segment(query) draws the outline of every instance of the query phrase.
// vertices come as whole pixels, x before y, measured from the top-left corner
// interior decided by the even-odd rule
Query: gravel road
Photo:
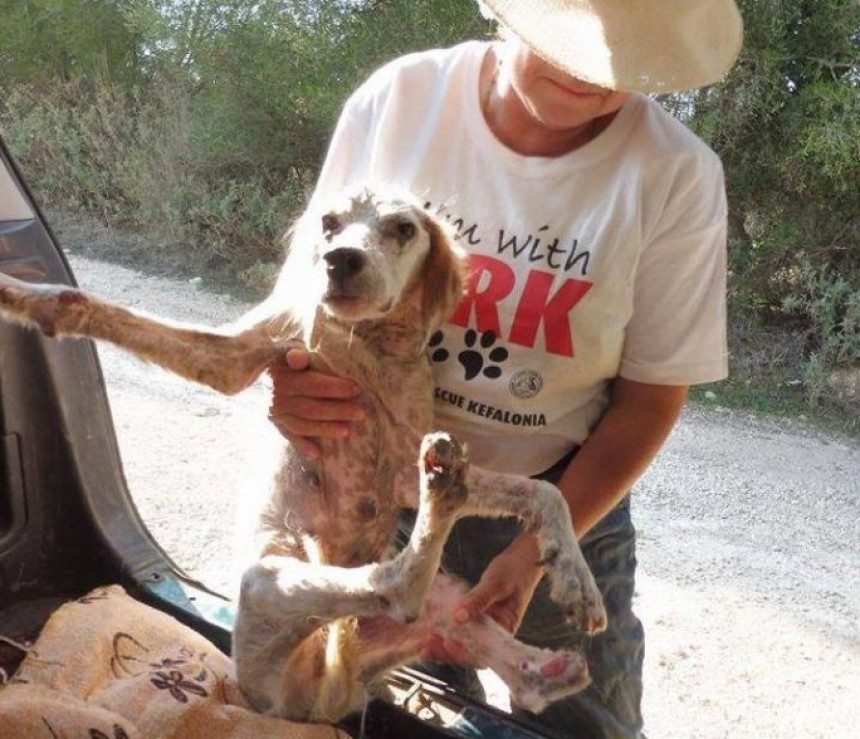
[[[634,514],[640,535],[637,608],[647,632],[645,716],[649,737],[716,739],[724,737],[827,737],[833,739],[860,736],[860,577],[858,510],[860,506],[860,442],[827,434],[801,424],[717,408],[689,407],[666,447],[634,492]],[[256,453],[269,431],[265,419],[269,393],[262,381],[232,400],[179,380],[104,346],[101,355],[130,489],[148,527],[185,570],[216,588],[230,589],[233,575],[232,545],[235,522],[249,478],[257,472]],[[147,276],[116,266],[69,255],[80,285],[97,293],[167,317],[217,324],[237,315],[246,307],[234,300],[204,292],[196,284]]]

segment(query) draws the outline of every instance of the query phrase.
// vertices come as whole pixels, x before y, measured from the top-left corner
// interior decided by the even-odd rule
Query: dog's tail
[[[320,683],[316,699],[310,714],[310,721],[334,723],[353,709],[364,696],[359,696],[358,692],[362,689],[355,675],[358,640],[357,636],[358,620],[354,616],[337,620],[329,625],[328,630],[323,677]]]

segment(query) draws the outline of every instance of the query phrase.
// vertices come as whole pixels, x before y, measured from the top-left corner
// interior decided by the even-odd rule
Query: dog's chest
[[[316,460],[292,460],[287,506],[296,526],[312,539],[304,548],[312,559],[345,566],[356,566],[377,560],[383,555],[393,536],[399,510],[417,499],[417,458],[420,439],[432,426],[432,383],[429,367],[423,357],[415,362],[380,362],[375,366],[352,366],[349,374],[365,388],[358,401],[365,409],[365,420],[351,424],[351,433],[344,439],[318,439],[321,456]]]

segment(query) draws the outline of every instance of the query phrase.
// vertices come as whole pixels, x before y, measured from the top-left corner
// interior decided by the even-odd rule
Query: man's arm
[[[576,533],[580,538],[616,505],[648,467],[673,429],[686,399],[688,386],[647,384],[618,378],[611,385],[609,406],[596,427],[561,478],[559,485],[570,507]]]
[[[618,378],[612,384],[608,408],[590,436],[570,464],[558,484],[569,506],[577,536],[581,537],[617,504],[652,461],[674,426],[686,399],[688,386],[651,385]],[[479,582],[464,598],[454,616],[463,621],[485,612],[512,632],[517,628],[544,569],[536,564],[540,556],[535,537],[530,534],[522,534],[504,551],[493,560]],[[426,658],[454,659],[463,658],[456,646],[436,643],[430,644],[424,654]]]

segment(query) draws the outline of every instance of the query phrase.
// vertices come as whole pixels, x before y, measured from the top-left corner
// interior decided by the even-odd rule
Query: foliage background
[[[0,128],[47,207],[54,210],[84,210],[117,227],[127,226],[144,234],[133,254],[109,255],[166,270],[194,269],[216,279],[230,275],[251,291],[263,291],[281,257],[280,232],[301,208],[315,177],[340,107],[351,90],[383,61],[405,52],[492,34],[471,0],[0,0]],[[846,410],[856,426],[860,395],[860,7],[856,0],[739,0],[746,29],[743,55],[724,81],[705,89],[660,100],[722,155],[730,200],[730,294],[733,379],[701,395],[785,410],[802,400],[809,408]]]

